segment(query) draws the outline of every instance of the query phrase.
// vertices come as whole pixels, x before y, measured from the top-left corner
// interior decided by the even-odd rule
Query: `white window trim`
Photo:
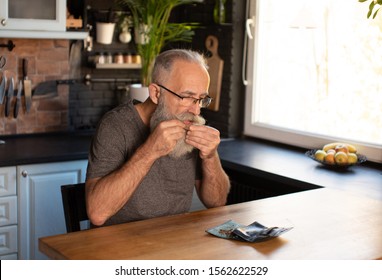
[[[261,124],[254,121],[255,117],[252,108],[256,105],[252,95],[256,82],[254,74],[256,70],[256,63],[250,63],[255,57],[257,37],[256,27],[258,24],[256,13],[259,3],[259,1],[253,0],[247,0],[248,13],[246,39],[248,52],[246,61],[244,64],[246,68],[246,73],[247,77],[243,77],[246,87],[246,91],[245,95],[246,99],[245,106],[244,131],[244,135],[272,141],[309,149],[318,148],[328,143],[335,142],[346,142],[354,144],[356,146],[359,153],[365,155],[369,161],[381,163],[382,161],[382,145],[372,145],[360,142],[355,142],[348,139],[330,138],[322,136],[299,132],[272,126]],[[253,39],[249,38],[252,34],[248,34],[251,25],[248,25],[248,21],[254,22],[252,32],[254,34]]]

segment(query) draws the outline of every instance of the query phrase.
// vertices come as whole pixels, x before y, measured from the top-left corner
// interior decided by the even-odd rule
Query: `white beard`
[[[196,116],[190,113],[184,113],[177,116],[169,114],[165,105],[160,97],[158,105],[150,120],[150,128],[152,132],[160,122],[167,120],[177,119],[183,121],[187,120],[191,121],[194,125],[205,125],[205,119],[200,116]],[[170,157],[175,158],[179,158],[193,151],[194,147],[190,145],[185,142],[185,138],[186,132],[183,138],[179,139],[176,144],[173,150],[169,154]]]

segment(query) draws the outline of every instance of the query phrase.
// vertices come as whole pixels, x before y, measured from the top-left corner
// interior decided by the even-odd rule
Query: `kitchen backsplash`
[[[6,64],[3,69],[8,80],[12,74],[15,81],[15,88],[18,88],[18,81],[23,78],[22,67],[23,59],[28,59],[28,69],[27,74],[32,83],[32,90],[41,82],[52,80],[68,79],[69,75],[69,40],[48,40],[26,39],[11,39],[16,46],[11,52],[5,48],[0,49],[0,56],[6,57]],[[29,112],[26,114],[24,97],[22,95],[22,106],[16,119],[13,115],[13,109],[16,98],[12,100],[11,114],[5,118],[5,104],[0,105],[0,135],[37,133],[68,130],[68,108],[69,86],[64,84],[57,87],[57,95],[53,97],[32,97],[32,105]],[[8,39],[1,38],[0,43],[7,43]]]
[[[0,49],[0,56],[4,56],[8,62],[4,68],[7,77],[14,76],[17,86],[19,79],[23,79],[22,65],[24,59],[28,59],[28,77],[32,82],[33,93],[39,84],[46,81],[61,81],[54,92],[47,92],[43,95],[32,96],[32,105],[30,111],[26,113],[24,96],[22,96],[22,106],[17,117],[13,117],[13,112],[6,118],[5,113],[5,104],[0,105],[0,135],[32,134],[36,133],[57,132],[73,130],[94,130],[100,118],[103,114],[123,101],[120,97],[124,95],[124,91],[116,90],[118,85],[114,83],[91,83],[87,85],[84,78],[84,73],[91,71],[83,65],[83,54],[82,49],[79,56],[71,55],[71,50],[77,43],[82,47],[82,41],[38,39],[11,39],[16,46],[11,52],[6,49]],[[0,39],[0,43],[6,43],[9,39]],[[16,98],[14,97],[12,103],[13,109]],[[68,83],[62,83],[65,79]]]

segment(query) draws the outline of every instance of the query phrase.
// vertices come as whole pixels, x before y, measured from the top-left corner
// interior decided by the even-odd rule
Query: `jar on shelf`
[[[124,53],[124,63],[128,64],[132,64],[133,60],[132,55],[130,53],[126,53],[125,55]]]
[[[122,64],[124,63],[124,59],[122,53],[117,53],[116,55],[115,53],[114,59],[114,63],[118,64]]]
[[[111,53],[109,53],[111,52],[107,53],[106,58],[106,63],[109,64],[113,63],[113,57]]]
[[[97,58],[96,62],[100,64],[105,64],[106,61],[104,53],[100,53]]]
[[[137,54],[133,55],[132,63],[133,62],[135,64],[141,64],[141,56]]]

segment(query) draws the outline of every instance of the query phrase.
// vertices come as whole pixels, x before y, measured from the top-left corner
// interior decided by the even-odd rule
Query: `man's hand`
[[[182,121],[176,120],[171,120],[167,121],[164,121],[160,123],[150,135],[146,143],[150,144],[152,151],[158,155],[158,157],[164,156],[170,153],[174,148],[178,140],[185,137],[186,130],[186,125]]]
[[[191,145],[200,150],[200,158],[205,159],[213,157],[217,153],[217,148],[220,142],[220,132],[214,128],[209,126],[199,125],[191,125],[188,130],[186,134],[186,143]]]

